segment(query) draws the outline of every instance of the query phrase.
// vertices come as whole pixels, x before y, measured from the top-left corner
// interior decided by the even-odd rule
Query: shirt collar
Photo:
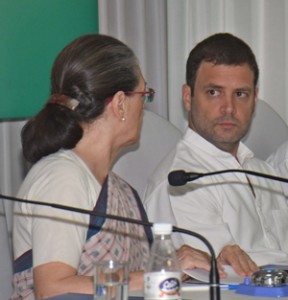
[[[193,147],[198,146],[201,150],[201,151],[205,152],[212,156],[217,157],[224,159],[229,159],[234,158],[231,154],[218,148],[214,145],[205,139],[196,132],[190,128],[188,127],[185,132],[183,138],[184,142],[189,144]],[[241,165],[245,163],[247,159],[251,159],[255,155],[253,153],[244,143],[240,142],[237,153],[237,159]]]

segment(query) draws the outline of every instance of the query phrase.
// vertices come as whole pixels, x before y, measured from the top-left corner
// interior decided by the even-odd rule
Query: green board
[[[63,47],[75,38],[83,34],[94,33],[98,33],[98,5],[97,0],[0,0],[0,103],[0,119],[4,119],[23,118],[30,117],[40,110],[49,96],[50,88],[50,72],[54,60]]]

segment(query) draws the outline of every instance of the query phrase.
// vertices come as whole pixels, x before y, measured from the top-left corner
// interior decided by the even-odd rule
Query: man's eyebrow
[[[203,86],[204,89],[211,88],[219,89],[223,89],[226,87],[222,85],[217,84],[209,83]],[[254,89],[249,86],[242,86],[241,88],[241,86],[236,88],[233,90],[238,91],[247,91],[252,92],[253,90]]]
[[[216,88],[221,89],[225,87],[217,84],[209,83],[203,86],[204,89],[211,88],[215,88],[218,89]]]
[[[241,91],[252,92],[255,90],[253,88],[249,87],[242,86],[244,87],[240,87],[234,90],[237,91]]]

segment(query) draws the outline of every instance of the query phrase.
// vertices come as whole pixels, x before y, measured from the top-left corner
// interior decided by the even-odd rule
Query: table
[[[288,298],[288,297],[275,298],[267,297],[259,297],[251,296],[236,294],[234,290],[221,290],[221,300],[260,300],[283,299],[287,300]],[[198,290],[194,290],[194,292],[191,288],[191,291],[186,291],[182,292],[182,299],[193,300],[210,300],[209,297],[209,290],[204,290],[200,291]],[[77,294],[66,294],[58,296],[54,297],[48,298],[45,300],[93,300],[93,296],[91,295]],[[143,300],[143,291],[138,291],[134,292],[129,293],[129,300]]]

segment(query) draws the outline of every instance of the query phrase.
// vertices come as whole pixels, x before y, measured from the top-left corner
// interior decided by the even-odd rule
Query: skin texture
[[[239,142],[246,133],[249,127],[255,107],[257,92],[253,84],[253,73],[247,64],[237,66],[215,65],[212,63],[202,62],[198,70],[194,88],[194,95],[191,95],[191,90],[189,86],[183,85],[183,95],[184,105],[189,114],[189,127],[220,149],[231,153],[232,155],[236,156]]]
[[[250,276],[259,269],[257,265],[251,259],[248,254],[244,251],[237,245],[228,245],[223,248],[218,257],[217,260],[219,264],[226,264],[231,265],[236,273],[243,277]]]

